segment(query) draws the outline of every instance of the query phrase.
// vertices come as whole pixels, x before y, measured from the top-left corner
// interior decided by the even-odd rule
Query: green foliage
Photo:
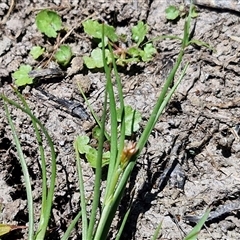
[[[60,65],[64,66],[68,65],[73,55],[71,50],[70,46],[66,45],[61,45],[57,51],[54,56],[56,60]]]
[[[34,78],[29,77],[28,73],[32,70],[32,67],[29,65],[21,65],[18,70],[17,70],[13,73],[13,77],[15,80],[15,84],[18,86],[23,86],[28,84],[32,84]]]
[[[192,6],[190,13],[190,17],[193,18],[199,17],[198,16],[198,15],[197,11],[196,6]]]
[[[91,166],[91,167],[96,168],[97,166],[97,162],[96,164],[97,158],[97,150],[93,148],[90,148],[88,153],[86,153],[86,157],[88,161]],[[109,164],[110,158],[110,152],[108,151],[106,152],[104,152],[102,156],[102,167]]]
[[[146,36],[148,29],[147,25],[145,24],[141,21],[139,21],[137,25],[132,28],[132,40],[137,43],[138,47],[141,44]]]
[[[89,145],[89,142],[90,140],[88,136],[84,135],[85,136],[78,136],[76,140],[76,145],[77,143],[78,150],[80,153],[81,154],[85,154],[85,156],[87,160],[91,166],[91,167],[96,168],[97,154],[97,150]],[[110,152],[108,151],[103,153],[102,163],[102,167],[108,164],[110,159]]]
[[[39,46],[33,46],[30,52],[30,53],[35,60],[39,58],[44,53],[45,49]]]
[[[184,5],[181,5],[178,7],[171,5],[169,7],[165,9],[166,18],[169,20],[175,20],[180,17],[185,17],[188,13],[188,11]],[[195,18],[199,15],[198,14],[196,10],[196,7],[194,6],[192,6],[189,13],[191,18]]]
[[[140,112],[136,110],[132,109],[132,107],[130,106],[125,106],[125,126],[125,135],[127,136],[131,136],[133,132],[136,132],[139,128],[140,127],[139,124],[141,121],[142,120]],[[117,120],[120,124],[121,120],[121,111],[118,107],[117,112]]]
[[[87,21],[83,22],[84,31],[89,35],[94,38],[101,39],[102,37],[102,24],[98,23],[97,21],[93,20],[89,19],[91,20],[85,20]],[[114,27],[110,26],[106,24],[104,24],[105,44],[106,47],[107,43],[107,39],[109,39],[113,42],[115,42],[118,40],[118,36],[116,35]]]
[[[86,55],[83,59],[86,66],[90,69],[103,67],[103,60],[102,52],[100,48],[102,45],[102,28],[104,28],[104,48],[109,44],[114,47],[114,57],[117,64],[123,66],[129,63],[137,62],[142,61],[146,62],[150,61],[157,52],[152,43],[148,43],[144,46],[143,41],[145,40],[148,29],[148,26],[141,21],[138,22],[136,26],[133,26],[131,30],[133,43],[126,43],[126,36],[116,34],[115,28],[106,24],[103,25],[94,20],[88,20],[83,23],[85,33],[89,35],[94,39],[98,41],[98,47],[92,50],[90,57]],[[107,64],[112,63],[113,60],[110,55],[108,49],[105,49],[105,55],[107,60]],[[121,47],[125,45],[127,47]]]
[[[14,88],[16,94],[21,102],[21,104],[8,98],[4,94],[0,94],[0,98],[2,98],[4,102],[5,111],[13,136],[13,142],[16,148],[23,175],[24,183],[26,189],[28,213],[28,239],[45,239],[45,236],[50,218],[53,201],[55,184],[56,176],[56,152],[52,140],[43,124],[33,115],[24,97]],[[31,121],[35,134],[37,142],[39,146],[39,153],[38,157],[39,163],[41,175],[41,187],[42,200],[40,208],[38,207],[38,211],[40,210],[40,218],[34,214],[34,206],[32,190],[32,184],[29,172],[29,167],[27,164],[26,158],[22,148],[21,143],[18,137],[19,131],[17,131],[15,126],[11,115],[9,111],[8,105],[11,105],[15,107],[25,113],[30,117]],[[47,152],[47,156],[46,154],[42,139],[43,137],[46,142],[46,146],[50,148]],[[47,169],[51,172],[50,176],[47,175]],[[46,157],[49,161],[50,159],[49,164],[46,164]]]
[[[166,16],[167,19],[169,20],[173,20],[177,19],[180,15],[180,12],[178,8],[174,6],[170,5],[172,6],[170,6],[165,10]]]
[[[83,56],[83,59],[86,65],[89,69],[100,68],[104,67],[103,66],[103,62],[102,51],[100,48],[96,48],[91,52],[91,56],[90,57],[86,56]],[[108,49],[105,50],[105,55],[107,59],[108,64],[112,61],[110,53]]]
[[[101,130],[99,126],[95,126],[92,131],[92,134],[93,138],[98,139],[100,138]]]
[[[106,61],[107,57],[103,58],[104,69],[106,76],[106,84],[101,122],[93,113],[94,118],[98,124],[99,128],[94,129],[93,136],[97,138],[98,142],[98,147],[94,148],[90,145],[90,139],[86,136],[77,137],[74,146],[76,153],[76,163],[79,182],[80,198],[80,207],[81,209],[67,229],[62,240],[65,240],[69,238],[79,218],[82,217],[79,222],[82,226],[79,233],[84,240],[103,240],[109,238],[108,234],[111,228],[114,229],[111,225],[115,217],[127,186],[131,177],[131,173],[140,155],[161,115],[184,76],[186,72],[188,64],[185,65],[177,80],[175,74],[183,67],[183,58],[185,53],[185,49],[194,41],[189,38],[191,17],[190,13],[185,21],[183,38],[181,38],[181,47],[175,63],[160,91],[159,96],[147,122],[143,130],[137,139],[137,142],[131,141],[126,142],[126,137],[125,135],[129,128],[131,132],[139,128],[138,124],[141,116],[134,110],[125,105],[121,81],[116,66],[114,56],[112,59],[112,64],[114,71],[108,65]],[[28,219],[28,239],[44,239],[50,226],[49,223],[51,216],[55,190],[57,171],[56,159],[57,155],[51,138],[42,124],[31,112],[24,98],[16,92],[20,98],[23,106],[9,99],[4,95],[0,93],[0,97],[4,100],[4,104],[7,118],[13,133],[13,138],[21,165],[24,178],[24,184],[26,188],[29,218]],[[30,116],[34,128],[37,141],[39,148],[39,163],[42,182],[42,200],[40,217],[34,213],[34,205],[31,180],[29,170],[17,132],[8,109],[9,104],[21,110]],[[94,176],[94,189],[90,196],[86,193],[83,170],[81,166],[81,154],[85,155],[92,167],[95,167]],[[136,58],[142,60],[139,56],[144,50],[137,45],[142,37],[135,35],[136,45],[132,46],[132,55],[127,52],[128,48],[121,52],[121,59],[116,57],[116,59],[126,63],[128,60]],[[191,240],[195,239],[200,230],[207,218],[208,211],[196,226],[185,239]],[[127,213],[126,213],[119,229],[119,236],[115,239],[120,239],[121,233],[131,209],[131,203],[129,203]],[[102,185],[102,168],[105,164],[109,164],[107,171],[106,181]],[[110,141],[110,153],[104,150],[104,143],[106,139]],[[110,124],[110,138],[106,130],[105,125],[109,118]],[[49,148],[50,146],[51,156],[49,160],[49,151],[45,152],[44,141]],[[153,238],[156,239],[161,227],[160,223]],[[151,46],[147,43],[144,48],[151,53]],[[114,55],[110,44],[109,46],[110,56]],[[105,56],[105,49],[103,46],[101,55]],[[118,102],[121,110],[115,108]],[[115,76],[115,80],[112,79],[113,72]],[[104,42],[104,36],[100,41]],[[31,70],[30,65],[27,71]],[[125,54],[129,54],[129,59]],[[50,176],[47,172],[51,172]]]
[[[139,124],[142,120],[141,115],[139,111],[135,110],[130,106],[126,106],[124,107],[125,117],[124,116],[125,124],[125,136],[130,136],[140,128]],[[90,163],[91,167],[96,168],[97,156],[97,150],[89,144],[90,140],[88,136],[84,135],[85,136],[79,136],[76,141],[77,147],[80,154],[85,154],[86,160]],[[109,164],[110,158],[110,151],[105,151],[107,152],[103,152],[102,161],[102,167],[108,164]],[[92,135],[92,137],[99,141],[101,132],[100,126],[96,126],[93,130]],[[121,117],[121,111],[119,107],[117,110],[117,121],[120,125],[122,120]]]
[[[197,224],[184,239],[185,240],[196,240],[198,239],[198,235],[201,229],[205,223],[209,215],[210,211],[210,209],[207,209],[205,213],[202,217]]]
[[[57,31],[59,31],[62,27],[62,22],[60,17],[56,12],[48,10],[43,10],[39,12],[36,17],[36,24],[39,31],[43,33],[47,36],[51,38],[51,37],[56,38],[57,36]]]
[[[42,10],[37,14],[35,22],[39,31],[43,33],[48,37],[55,38],[57,37],[57,31],[59,31],[62,27],[62,22],[60,17],[56,12],[47,10]],[[68,65],[73,55],[71,48],[67,45],[61,45],[56,51],[54,55],[54,52],[47,52],[45,55],[48,57],[52,55],[56,61],[56,62],[65,67]],[[18,70],[13,73],[13,77],[15,80],[15,84],[18,86],[24,86],[28,84],[32,84],[34,79],[35,78],[29,77],[28,73],[32,70],[32,67],[28,65],[22,65]],[[30,55],[35,59],[37,59],[45,53],[45,49],[40,46],[33,46],[30,52]]]
[[[84,135],[85,136],[79,136],[77,140],[78,148],[79,152],[82,154],[88,153],[91,147],[88,145],[90,140],[88,136]]]
[[[143,51],[140,52],[140,55],[143,61],[146,62],[150,61],[151,60],[153,55],[157,53],[156,49],[155,48],[152,43],[147,43],[144,47]]]

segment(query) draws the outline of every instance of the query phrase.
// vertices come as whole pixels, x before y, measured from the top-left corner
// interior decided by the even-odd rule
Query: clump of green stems
[[[166,80],[148,121],[138,141],[125,143],[125,126],[124,101],[121,81],[114,60],[111,68],[106,64],[105,52],[103,47],[103,55],[104,67],[106,78],[106,83],[103,108],[103,114],[100,121],[93,112],[93,114],[101,130],[99,141],[92,205],[90,213],[87,210],[87,199],[85,194],[83,176],[80,155],[78,149],[77,138],[74,143],[79,182],[79,187],[81,195],[80,200],[81,211],[77,215],[72,221],[61,239],[65,240],[69,238],[80,217],[82,226],[81,233],[83,240],[103,240],[107,238],[112,222],[122,198],[132,171],[140,154],[148,140],[149,136],[162,113],[185,74],[188,66],[188,62],[184,67],[177,81],[172,85],[176,72],[180,68],[186,47],[197,40],[191,40],[189,36],[191,18],[189,14],[185,21],[183,38],[176,38],[181,40],[181,48],[174,66]],[[47,131],[43,125],[32,113],[22,95],[15,90],[23,106],[1,94],[0,96],[4,101],[5,110],[14,138],[15,143],[23,172],[27,195],[29,220],[28,237],[29,240],[43,240],[45,237],[50,217],[53,200],[56,175],[56,155],[53,143]],[[35,132],[39,147],[41,163],[42,183],[42,203],[41,216],[39,221],[37,230],[34,229],[35,216],[34,215],[33,200],[30,177],[19,139],[8,108],[9,104],[18,108],[30,116]],[[105,128],[105,124],[109,108],[109,112],[111,127],[110,134],[110,157],[105,188],[101,196],[102,186],[102,165],[103,145],[107,135]],[[51,175],[49,180],[47,174],[45,151],[40,131],[41,130],[47,141],[51,152]],[[196,227],[183,239],[196,239],[200,230],[207,218],[208,210]],[[123,219],[117,234],[116,239],[120,239],[125,224],[130,211],[130,206]],[[122,120],[119,134],[116,108],[118,96],[121,112]],[[113,90],[113,81],[110,74],[113,69],[115,77],[118,93],[116,97]],[[159,226],[154,234],[152,239],[157,239],[162,225]],[[112,55],[113,53],[111,46],[108,47]],[[104,31],[101,38],[104,43]],[[101,213],[97,210],[101,205]]]
[[[43,125],[32,113],[25,100],[21,94],[14,88],[17,95],[22,102],[23,106],[12,100],[8,98],[3,94],[0,95],[4,102],[5,111],[7,116],[8,120],[13,136],[23,173],[27,196],[28,212],[29,217],[28,234],[28,239],[44,239],[47,230],[49,219],[50,219],[53,200],[56,176],[56,154],[53,142],[46,129]],[[41,211],[39,223],[38,228],[36,232],[34,230],[34,225],[35,219],[34,215],[33,200],[31,181],[26,162],[17,132],[10,114],[9,111],[8,104],[12,105],[26,113],[31,119],[34,128],[37,141],[39,148],[41,162],[42,184],[42,196]],[[49,180],[47,177],[47,172],[45,150],[43,146],[43,141],[39,130],[40,128],[46,138],[51,154],[51,176]],[[48,187],[48,179],[50,183]]]

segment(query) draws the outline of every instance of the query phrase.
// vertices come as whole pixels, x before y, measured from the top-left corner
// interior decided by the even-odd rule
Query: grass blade
[[[175,74],[179,67],[182,61],[183,56],[184,54],[184,50],[182,49],[179,54],[176,62],[167,79],[164,85],[160,95],[154,108],[146,126],[138,142],[138,144],[137,146],[139,150],[139,152],[141,152],[148,139],[151,132],[154,127],[160,116],[161,112],[159,112],[159,108],[163,110],[163,108],[162,104],[169,88],[171,85],[174,78]]]
[[[45,211],[47,204],[47,180],[46,161],[44,152],[44,148],[42,143],[42,139],[38,128],[36,123],[33,118],[31,118],[33,126],[38,144],[40,154],[42,175],[42,204],[40,218],[39,225],[39,229],[41,228],[42,224],[44,224]],[[21,94],[14,88],[14,90],[15,92],[22,102],[26,110],[28,110],[30,113],[31,111],[27,103]],[[37,232],[39,232],[38,230]]]
[[[198,235],[202,227],[206,221],[210,212],[210,209],[207,209],[205,213],[201,219],[200,219],[198,223],[191,231],[184,239],[185,240],[197,240]]]
[[[92,207],[91,214],[88,231],[88,238],[85,240],[89,240],[93,238],[94,232],[94,226],[96,226],[96,219],[97,209],[99,205],[100,197],[101,182],[102,170],[102,162],[103,148],[105,133],[106,111],[107,113],[107,93],[105,90],[104,105],[102,120],[101,126],[102,126],[100,133],[99,140],[98,151],[96,167],[95,179],[94,186],[94,191]]]
[[[162,221],[161,221],[156,229],[152,238],[152,240],[157,240],[159,236],[160,231],[162,226]]]
[[[51,151],[51,170],[50,184],[49,188],[45,187],[48,189],[47,194],[47,197],[45,201],[42,205],[41,216],[37,233],[35,237],[35,239],[39,240],[44,239],[51,214],[51,210],[53,201],[54,190],[55,186],[56,174],[56,154],[52,140],[43,124],[35,117],[29,109],[28,107],[26,108],[23,107],[14,101],[10,99],[7,98],[4,94],[0,94],[0,96],[3,100],[11,105],[12,105],[19,109],[28,115],[29,115],[33,122],[35,122],[40,128],[45,136]],[[21,98],[21,100],[25,101],[23,97],[19,97]],[[27,104],[26,101],[23,105]],[[22,96],[20,95],[16,92],[19,96]]]
[[[79,212],[72,221],[70,225],[69,225],[62,238],[60,239],[63,240],[68,240],[70,236],[72,231],[77,223],[79,219],[82,215],[82,211],[79,211]],[[82,239],[84,239],[83,237]]]
[[[84,184],[82,170],[81,164],[78,147],[77,140],[75,140],[74,145],[76,156],[77,169],[78,173],[79,184],[81,203],[81,207],[82,225],[82,240],[87,239],[88,231],[87,213],[86,204],[86,197],[84,188]]]
[[[29,218],[28,235],[28,240],[33,240],[34,238],[34,218],[33,201],[32,190],[31,186],[31,182],[28,170],[24,156],[19,139],[17,135],[17,133],[11,117],[9,112],[8,107],[5,101],[4,100],[4,105],[7,118],[12,131],[13,137],[16,147],[20,162],[23,173],[25,184],[27,196],[28,214]]]

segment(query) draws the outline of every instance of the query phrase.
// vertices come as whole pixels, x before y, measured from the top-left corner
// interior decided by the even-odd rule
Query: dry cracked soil
[[[132,208],[121,239],[150,239],[161,220],[162,224],[160,239],[182,239],[192,228],[208,207],[212,208],[210,216],[199,235],[199,239],[240,239],[240,196],[240,137],[239,132],[240,120],[240,75],[239,56],[240,44],[239,11],[208,7],[204,4],[197,7],[199,15],[192,23],[195,38],[210,44],[216,51],[194,45],[187,48],[183,63],[189,62],[187,73],[162,116],[157,123],[136,165],[125,195],[116,216],[108,239],[114,239],[133,187],[135,192]],[[60,239],[70,222],[79,210],[79,192],[73,142],[77,135],[90,134],[94,121],[76,85],[79,80],[95,112],[101,117],[105,79],[103,71],[89,71],[82,63],[82,56],[89,54],[92,48],[91,39],[84,34],[81,24],[88,17],[103,21],[116,27],[118,33],[130,34],[130,27],[136,24],[138,20],[144,20],[149,26],[148,39],[163,35],[171,35],[182,36],[184,23],[183,17],[174,22],[166,21],[165,10],[170,3],[179,6],[182,1],[141,0],[121,1],[99,0],[95,1],[65,0],[28,0],[24,1],[12,0],[0,0],[0,68],[1,92],[13,99],[17,99],[11,87],[12,74],[22,64],[29,64],[36,69],[38,62],[30,58],[29,51],[33,46],[40,45],[47,48],[52,45],[37,29],[35,23],[36,14],[42,9],[52,9],[59,13],[67,29],[74,28],[66,41],[72,48],[75,56],[71,66],[67,69],[63,69],[65,76],[54,77],[48,76],[41,78],[35,85],[25,87],[22,91],[32,111],[48,129],[57,150],[57,180],[52,212],[47,239]],[[165,40],[155,42],[157,53],[151,62],[132,64],[120,71],[126,103],[139,110],[144,118],[137,135],[141,134],[161,89],[162,85],[180,50],[180,42],[175,40]],[[1,203],[0,222],[23,226],[28,223],[27,201],[23,175],[2,100],[0,106],[0,199]],[[41,174],[39,168],[38,147],[29,118],[18,109],[11,107],[10,111],[17,129],[31,177],[36,218],[38,218],[41,199]],[[77,101],[82,104],[89,115],[87,119],[79,119],[60,108],[53,102],[40,96],[39,87],[60,98]],[[82,159],[87,196],[91,197],[94,172]],[[27,229],[12,231],[1,239],[27,239]],[[79,222],[70,239],[81,239],[81,228]]]

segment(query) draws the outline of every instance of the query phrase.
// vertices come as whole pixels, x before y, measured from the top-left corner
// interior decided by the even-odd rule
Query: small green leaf
[[[153,45],[152,43],[147,43],[149,44],[146,44],[143,50],[140,54],[142,59],[144,62],[148,62],[148,61],[152,60],[153,56],[153,55],[157,53],[157,51]]]
[[[139,57],[141,52],[141,48],[140,50],[138,47],[132,47],[128,49],[127,52],[127,53],[133,57]]]
[[[122,66],[124,66],[129,63],[136,63],[140,61],[139,58],[140,57],[134,57],[132,58],[126,58],[128,59],[124,58],[126,59],[121,58],[117,59],[116,64]]]
[[[101,134],[101,128],[99,126],[95,126],[92,131],[93,136],[95,139],[99,139]]]
[[[102,24],[98,23],[96,20],[92,20],[90,19],[83,22],[84,32],[88,34],[89,35],[94,38],[101,39],[102,37]],[[116,34],[114,27],[110,26],[106,24],[104,24],[104,34],[106,38],[109,38],[112,42],[116,42],[118,40],[118,36]],[[104,42],[106,47],[107,39]]]
[[[84,32],[91,36],[92,37],[100,39],[102,38],[102,25],[97,22],[97,21],[89,19],[90,20],[87,20],[83,22]]]
[[[170,5],[165,11],[166,14],[166,18],[169,20],[174,20],[179,17],[180,13],[179,9],[178,9],[174,6]]]
[[[37,59],[44,53],[45,49],[40,47],[41,46],[34,46],[34,48],[33,46],[30,52],[30,53],[34,59]]]
[[[102,68],[104,66],[103,62],[102,49],[98,48],[96,48],[91,52],[91,56],[90,57],[86,56],[83,57],[84,62],[86,66],[90,69],[98,68]],[[108,65],[111,61],[111,55],[108,49],[105,50],[105,55],[107,59],[107,63]]]
[[[133,132],[136,132],[139,128],[140,127],[139,124],[141,121],[141,115],[139,111],[132,109],[132,107],[130,106],[125,106],[125,135],[127,136],[131,136]],[[117,118],[118,122],[121,122],[121,114],[120,109],[117,109]]]
[[[104,46],[105,48],[108,44],[108,39],[105,35],[104,40]],[[98,48],[102,49],[102,42],[99,42],[98,44]]]
[[[100,68],[104,66],[103,62],[102,49],[98,48],[94,49],[91,53],[91,57],[93,58],[97,68]]]
[[[18,86],[23,86],[28,84],[32,84],[34,78],[29,77],[28,73],[32,70],[32,67],[29,65],[21,65],[18,70],[13,73],[13,77],[15,80],[15,84]]]
[[[191,18],[195,18],[199,16],[198,15],[197,11],[196,6],[192,6],[192,11],[190,12],[190,16]]]
[[[147,24],[145,24],[141,21],[139,21],[137,25],[132,28],[132,37],[133,41],[134,41],[138,44],[136,45],[140,45],[144,39],[147,33],[148,29]]]
[[[97,154],[97,150],[93,148],[92,147],[86,155],[87,160],[91,166],[91,167],[96,168]],[[104,152],[102,158],[102,167],[108,164],[109,164],[110,156],[110,152],[108,151],[109,152]]]
[[[88,136],[84,135],[85,136],[78,136],[76,140],[77,148],[80,153],[81,154],[85,154],[87,160],[91,166],[91,167],[96,168],[97,152],[97,150],[93,148],[89,145],[89,140],[90,140]],[[109,152],[104,152],[102,158],[102,166],[109,164],[110,156],[110,152],[108,151]]]
[[[36,17],[36,23],[38,30],[46,35],[46,36],[56,38],[57,34],[57,30],[58,32],[60,30],[62,26],[62,22],[60,17],[56,12],[48,10],[43,10],[39,12]]]
[[[96,65],[95,60],[91,57],[87,56],[83,56],[84,63],[87,67],[88,69],[92,69],[97,68]]]
[[[118,39],[118,37],[115,31],[115,28],[106,24],[104,24],[104,32],[105,36],[107,36],[112,42],[116,42]]]
[[[70,61],[72,57],[72,52],[70,46],[66,45],[61,45],[57,51],[54,56],[57,61],[60,65],[64,66],[68,65],[68,64]]]
[[[87,160],[91,166],[91,167],[96,168],[97,152],[97,150],[93,148],[90,148],[87,154],[86,155]]]
[[[110,151],[105,152],[103,154],[102,163],[102,167],[109,164],[110,158]]]
[[[78,136],[76,140],[76,144],[77,142],[78,149],[81,154],[85,154],[89,152],[91,148],[92,147],[88,145],[89,141],[89,137],[85,135],[83,136]]]

